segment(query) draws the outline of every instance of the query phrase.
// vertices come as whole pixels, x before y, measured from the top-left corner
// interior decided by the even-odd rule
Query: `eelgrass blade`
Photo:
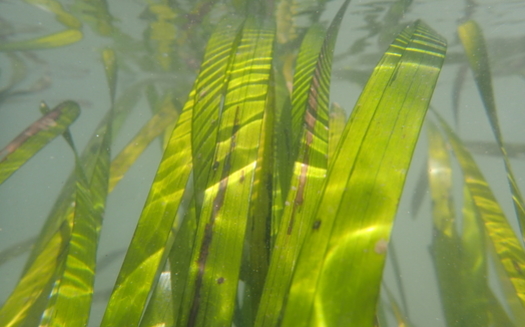
[[[151,16],[156,17],[149,23],[149,27],[147,33],[148,40],[154,50],[155,63],[159,65],[163,71],[167,71],[171,70],[174,62],[174,50],[176,47],[177,32],[175,22],[179,15],[167,2],[150,2],[147,9]]]
[[[0,326],[18,326],[22,325],[34,326],[38,325],[43,311],[52,288],[56,271],[60,266],[58,259],[65,248],[70,235],[70,228],[69,224],[65,223],[60,226],[58,231],[51,236],[46,244],[30,263],[13,291],[0,310]]]
[[[404,285],[402,278],[402,272],[401,267],[399,263],[399,259],[393,242],[388,245],[388,250],[392,265],[393,271],[395,275],[395,279],[401,300],[402,309],[405,317],[409,317],[409,310],[406,293]]]
[[[252,324],[258,309],[266,278],[271,254],[271,242],[272,204],[273,190],[272,186],[275,157],[275,146],[274,141],[276,119],[274,109],[275,103],[274,70],[270,73],[269,87],[266,99],[266,106],[262,124],[260,141],[252,189],[250,209],[246,230],[244,245],[245,260],[242,264],[241,271],[241,279],[246,282],[242,309],[243,317],[248,324]]]
[[[78,1],[71,7],[74,11],[78,12],[78,16],[90,24],[93,30],[100,35],[107,36],[111,34],[115,29],[112,23],[114,19],[109,11],[108,4],[106,0],[86,0],[84,1]]]
[[[93,292],[96,256],[96,252],[103,213],[96,209],[100,206],[104,207],[104,203],[93,203],[92,192],[81,168],[77,162],[77,184],[75,206],[71,236],[59,260],[63,258],[63,268],[58,270],[58,276],[49,302],[43,315],[41,325],[78,327],[87,325]],[[106,164],[106,173],[109,174],[109,155]],[[107,193],[107,176],[106,186],[98,192]]]
[[[162,159],[130,245],[119,274],[112,294],[104,315],[101,326],[138,326],[148,298],[153,287],[155,278],[159,273],[166,255],[166,248],[169,235],[192,168],[191,147],[191,120],[194,92],[192,91],[183,109]]]
[[[519,304],[522,312],[525,305],[525,276],[522,271],[525,271],[525,252],[521,245],[520,241],[515,234],[498,202],[484,177],[474,161],[472,157],[452,130],[440,116],[437,116],[447,136],[462,169],[465,182],[471,194],[476,209],[485,227],[485,231],[494,247],[497,258],[503,268],[505,276],[512,288],[511,293],[518,298]]]
[[[463,142],[471,153],[479,155],[483,155],[496,157],[500,157],[502,156],[500,148],[496,142],[480,141],[465,141]],[[525,143],[518,142],[514,143],[505,142],[505,147],[506,153],[509,158],[523,158],[525,155]]]
[[[87,179],[91,180],[96,162],[96,156],[92,154],[99,149],[102,138],[98,136],[103,134],[107,127],[107,121],[112,117],[112,134],[116,135],[133,107],[139,102],[143,90],[147,83],[143,82],[132,85],[121,94],[115,103],[113,113],[109,112],[102,120],[90,139],[80,157],[81,162]],[[23,274],[27,271],[34,261],[40,254],[46,246],[49,241],[61,226],[66,218],[71,217],[74,207],[73,205],[75,197],[75,186],[76,180],[74,172],[68,178],[49,215],[48,216],[28,259]]]
[[[446,45],[443,39],[423,23],[419,21],[406,28],[394,42],[378,65],[363,92],[342,135],[339,147],[329,172],[318,209],[315,213],[310,233],[304,243],[297,264],[284,313],[282,326],[313,326],[317,325],[340,326],[350,325],[361,326],[373,326],[387,244],[409,164],[434,87],[444,59]]]
[[[8,52],[7,55],[11,63],[12,71],[8,84],[1,87],[0,90],[0,104],[10,97],[16,94],[20,94],[18,91],[13,90],[17,84],[24,80],[27,76],[27,66],[24,60],[16,53],[12,52]]]
[[[397,326],[408,327],[412,326],[408,319],[408,315],[406,311],[404,312],[396,299],[390,290],[386,285],[383,285],[386,294],[388,298],[390,304],[390,308],[396,320]],[[385,324],[379,326],[387,326],[386,322]],[[382,302],[383,306],[385,305],[384,301],[383,303]]]
[[[276,22],[276,39],[278,43],[284,44],[290,42],[298,37],[297,24],[297,17],[294,17],[294,9],[297,10],[297,6],[294,6],[294,0],[283,0],[278,2],[275,12]]]
[[[1,250],[0,253],[0,266],[13,259],[29,251],[36,239],[36,237],[31,237],[24,240],[18,242]]]
[[[140,326],[174,326],[174,317],[173,302],[171,286],[171,273],[168,264],[168,267],[160,275],[154,291],[148,303],[148,306],[141,321]]]
[[[314,24],[308,30],[301,45],[295,66],[295,72],[293,78],[293,88],[291,98],[291,110],[286,106],[280,114],[278,133],[276,135],[276,168],[278,171],[277,177],[281,190],[282,203],[286,200],[292,177],[294,164],[298,154],[299,148],[304,131],[304,117],[309,94],[309,89],[312,85],[313,72],[316,68],[319,54],[325,38],[325,29],[319,24]],[[274,223],[280,225],[280,220],[283,212],[279,210],[274,212]]]
[[[116,87],[116,77],[117,65],[113,49],[104,49],[102,54],[112,105],[110,109],[110,119],[106,122],[106,127],[99,136],[102,140],[98,148],[93,154],[95,163],[92,178],[88,181],[82,166],[75,151],[76,162],[75,167],[76,184],[74,213],[73,211],[71,236],[61,256],[64,265],[58,269],[54,287],[40,325],[81,327],[88,325],[94,287],[95,269],[98,244],[107,195],[110,169],[110,153],[112,134],[113,101]]]
[[[269,269],[256,319],[255,326],[275,326],[278,322],[289,287],[296,261],[305,237],[312,223],[312,215],[320,196],[319,190],[322,186],[325,178],[328,164],[328,153],[329,95],[332,58],[339,27],[350,0],[342,5],[327,32],[322,43],[323,29],[315,24],[306,36],[301,48],[296,67],[292,97],[292,151],[293,166],[292,177],[277,235],[272,251]]]
[[[469,286],[462,264],[462,243],[457,231],[455,210],[452,193],[452,169],[445,141],[435,126],[429,122],[428,127],[429,152],[428,157],[428,176],[432,207],[433,235],[430,249],[435,269],[440,292],[440,297],[447,326],[456,327],[463,326],[465,306],[463,299],[464,292]]]
[[[413,194],[411,201],[411,213],[413,218],[416,218],[424,201],[423,201],[429,187],[428,176],[428,171],[426,166],[422,166],[419,175]]]
[[[494,308],[501,307],[501,303],[489,305],[490,296],[490,292],[487,275],[488,269],[486,240],[484,228],[477,214],[470,191],[464,185],[463,196],[463,232],[461,236],[462,250],[462,277],[465,284],[461,289],[462,305],[463,310],[461,318],[464,322],[468,322],[472,326],[489,326],[489,313],[494,312]],[[511,326],[514,324],[505,324],[505,326]],[[494,324],[498,326],[501,324]]]
[[[334,21],[332,27],[329,32],[325,32],[325,29],[319,24],[315,24],[310,27],[303,40],[296,63],[293,81],[292,104],[292,124],[291,129],[292,147],[291,152],[293,161],[295,160],[301,143],[304,132],[305,116],[308,101],[317,101],[317,99],[311,100],[316,94],[311,95],[313,89],[318,92],[319,85],[313,84],[322,82],[318,80],[314,82],[314,71],[320,70],[321,62],[324,56],[331,56],[338,30],[339,24],[335,24],[335,22],[339,23],[342,19],[342,13]],[[330,70],[331,62],[331,58],[327,58],[322,64]],[[330,72],[318,72],[315,74],[326,74],[330,77]],[[324,43],[323,53],[319,54]],[[327,94],[319,96],[328,98]],[[331,44],[327,44],[329,39]],[[323,88],[322,92],[327,92]]]
[[[466,75],[469,67],[465,64],[461,65],[458,71],[452,87],[452,111],[454,115],[455,124],[456,128],[459,128],[460,116],[460,101],[461,93],[463,89]]]
[[[109,132],[102,131],[101,144],[96,152],[91,154],[94,158],[94,167],[91,181],[88,182],[77,158],[76,163],[76,170],[75,202],[71,212],[67,211],[62,212],[67,216],[60,219],[63,223],[50,237],[28,266],[21,280],[0,312],[0,325],[5,326],[17,325],[21,323],[29,325],[37,324],[42,319],[40,323],[54,325],[83,326],[87,324],[93,290],[94,270],[99,231],[105,204],[109,171],[109,151],[111,136]]]
[[[82,23],[74,16],[64,9],[63,5],[59,1],[53,0],[24,0],[24,1],[33,5],[43,10],[51,12],[55,14],[55,19],[62,24],[67,27],[73,29],[79,29],[82,27]]]
[[[102,59],[104,66],[106,79],[109,87],[110,103],[113,108],[114,105],[116,92],[117,82],[117,78],[118,68],[116,62],[116,58],[114,50],[110,48],[107,48],[102,51]]]
[[[274,31],[266,26],[259,26],[253,19],[248,19],[243,26],[242,35],[232,65],[220,119],[213,169],[209,177],[198,224],[187,285],[184,295],[183,310],[178,322],[177,326],[229,326],[232,320],[247,221],[250,210],[257,158],[263,135],[262,130],[271,70]]]
[[[191,263],[192,249],[194,245],[195,237],[198,223],[194,201],[192,198],[191,201],[187,201],[189,205],[182,220],[180,228],[176,235],[168,257],[170,263],[171,277],[171,287],[172,293],[173,309],[176,321],[182,309],[184,291],[187,284],[187,280],[189,273],[188,267],[189,267]],[[191,192],[191,196],[193,196],[193,192]]]
[[[494,326],[508,326],[512,327],[517,326],[509,317],[509,316],[503,305],[500,302],[500,301],[490,289],[489,291],[489,296],[488,305],[490,309],[489,315],[491,324]]]
[[[475,21],[470,20],[466,22],[458,27],[458,32],[468,58],[479,91],[496,140],[502,153],[508,180],[512,195],[513,203],[520,227],[521,237],[525,242],[525,203],[519,189],[507,154],[498,120],[495,101],[494,97],[488,56],[484,38],[481,30]]]
[[[26,162],[52,140],[66,131],[69,125],[74,122],[80,113],[80,108],[77,103],[71,101],[67,101],[60,104],[51,111],[39,119],[19,135],[4,148],[0,152],[0,184],[2,183]]]
[[[173,103],[171,101],[167,101],[162,106],[161,110],[154,115],[140,130],[128,144],[111,162],[109,190],[111,192],[124,175],[152,141],[164,132],[170,126],[176,121],[179,116],[178,111],[173,107]]]
[[[296,62],[293,78],[293,87],[291,99],[291,111],[287,102],[279,116],[279,124],[276,135],[276,162],[275,166],[277,170],[274,183],[279,186],[279,193],[274,194],[274,197],[278,196],[282,199],[274,199],[274,207],[279,203],[279,208],[274,208],[273,226],[273,228],[278,230],[283,208],[280,204],[285,202],[293,173],[293,166],[296,159],[303,131],[304,118],[309,91],[312,81],[313,75],[321,48],[326,34],[325,30],[321,24],[314,24],[308,30],[302,42]],[[287,1],[283,1],[279,6],[284,6]],[[276,230],[273,234],[277,234]]]
[[[192,120],[192,150],[194,166],[194,181],[197,210],[197,215],[199,215],[209,176],[212,171],[214,151],[218,136],[219,119],[224,99],[224,93],[229,77],[229,70],[233,60],[235,51],[237,50],[242,23],[240,19],[224,19],[210,38],[200,72],[195,83],[195,102]]]
[[[53,48],[68,45],[77,42],[81,40],[83,36],[82,32],[76,29],[71,29],[41,37],[25,41],[12,42],[8,43],[0,43],[0,51],[18,51],[35,50]]]
[[[332,161],[334,156],[341,136],[344,130],[346,123],[346,114],[344,109],[337,103],[333,103],[331,109],[329,120],[329,130],[328,153],[328,160],[329,166]]]

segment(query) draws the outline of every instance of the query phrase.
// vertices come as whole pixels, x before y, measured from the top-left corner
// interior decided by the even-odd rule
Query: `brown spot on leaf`
[[[321,224],[321,220],[316,220],[313,224],[312,229],[315,231],[317,231],[319,228]]]

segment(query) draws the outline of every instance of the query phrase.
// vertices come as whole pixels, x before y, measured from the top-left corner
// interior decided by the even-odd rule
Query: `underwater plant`
[[[0,41],[0,54],[9,77],[0,90],[0,111],[16,104],[17,99],[57,87],[45,71],[31,86],[29,68],[52,65],[38,56],[43,51],[65,51],[97,35],[96,51],[106,80],[96,83],[108,100],[108,107],[90,139],[79,142],[75,127],[90,108],[72,97],[60,99],[55,107],[41,101],[41,116],[16,133],[0,152],[0,190],[9,186],[38,155],[64,137],[74,168],[69,176],[62,171],[61,190],[37,237],[15,241],[0,252],[0,264],[8,266],[27,253],[18,281],[1,300],[0,326],[415,326],[409,308],[399,260],[392,243],[392,231],[418,139],[425,124],[428,143],[427,163],[417,187],[428,190],[432,221],[430,255],[433,264],[444,321],[438,326],[521,326],[525,321],[525,254],[524,249],[525,207],[513,166],[513,148],[505,144],[497,113],[487,46],[480,26],[470,17],[476,5],[466,1],[468,10],[456,33],[465,52],[452,58],[461,65],[453,88],[455,129],[437,106],[427,112],[446,58],[447,40],[420,19],[407,23],[403,18],[413,4],[408,0],[360,4],[356,12],[365,17],[364,35],[342,51],[336,52],[338,36],[351,37],[340,25],[352,4],[346,1],[162,0],[129,4],[142,24],[126,24],[126,15],[116,16],[119,4],[98,0],[26,0],[24,6],[51,12],[62,30],[28,38],[4,17]],[[508,219],[465,142],[459,136],[459,99],[469,66],[496,141],[493,147],[503,162],[516,218]],[[122,235],[103,235],[114,216],[128,216],[127,207],[141,206],[134,216],[126,250],[100,253],[104,240]],[[332,101],[331,83],[339,77],[363,87],[352,111]],[[148,195],[138,201],[133,187],[118,186],[142,172],[135,170],[144,157],[156,157],[155,171],[147,182]],[[135,117],[136,135],[125,134],[137,106],[149,110],[150,118]],[[388,254],[396,278],[392,284],[383,277]],[[426,191],[415,191],[413,215],[420,211]],[[106,265],[123,260],[114,277],[103,276]],[[364,51],[375,41],[387,51],[377,56]],[[348,59],[361,55],[362,65],[345,66]],[[111,200],[119,192],[130,196],[119,204]],[[369,57],[377,60],[367,73]],[[96,283],[111,285],[111,289],[97,288]],[[128,233],[122,224],[115,231]],[[456,213],[458,198],[462,214]]]

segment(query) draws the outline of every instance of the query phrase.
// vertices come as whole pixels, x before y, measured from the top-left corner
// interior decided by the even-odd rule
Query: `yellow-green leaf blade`
[[[246,225],[250,208],[251,197],[258,152],[262,136],[261,132],[271,69],[273,37],[273,30],[266,27],[260,27],[249,18],[244,25],[241,39],[232,65],[223,107],[214,158],[214,169],[210,175],[199,220],[188,284],[184,295],[183,312],[178,322],[178,326],[226,326],[231,324],[237,288]]]
[[[59,262],[57,259],[67,245],[67,240],[70,234],[69,224],[63,224],[59,230],[50,237],[48,241],[38,254],[33,259],[13,291],[0,310],[0,326],[18,326],[22,324],[29,324],[36,325],[38,324],[46,303],[42,303],[42,299],[48,299],[56,271],[59,267]]]
[[[423,23],[418,22],[405,29],[392,45],[376,69],[357,103],[349,123],[345,129],[336,156],[328,174],[327,183],[309,236],[305,241],[297,265],[283,319],[283,326],[347,325],[374,326],[375,305],[378,299],[386,246],[411,157],[430,98],[443,62],[446,46],[443,39]]]
[[[462,319],[471,323],[476,326],[489,326],[488,322],[489,312],[494,313],[498,307],[501,308],[501,303],[497,303],[489,304],[491,298],[487,275],[487,271],[488,267],[487,260],[486,234],[482,224],[476,212],[470,192],[466,186],[464,186],[463,195],[463,233],[461,236],[463,263],[462,261],[463,278],[466,284],[462,289],[463,312]],[[514,324],[504,324],[511,327]]]
[[[326,34],[324,41],[320,42],[323,36],[323,29],[316,25],[308,33],[301,47],[294,78],[294,90],[292,94],[292,135],[301,137],[292,143],[293,173],[278,231],[277,237],[272,251],[269,270],[256,319],[256,326],[274,325],[278,322],[287,293],[295,264],[305,237],[312,223],[312,215],[316,207],[320,195],[319,191],[325,179],[328,161],[328,140],[329,102],[328,104],[333,53],[340,24],[349,2],[345,1],[338,12]]]
[[[82,327],[87,325],[91,307],[94,288],[95,271],[98,243],[108,191],[110,153],[112,134],[112,121],[114,109],[112,105],[105,127],[98,136],[102,139],[99,145],[91,154],[94,161],[93,173],[89,182],[75,150],[76,163],[75,168],[76,184],[75,199],[71,235],[63,255],[59,257],[61,264],[57,274],[55,283],[50,300],[44,313],[41,325]],[[116,86],[116,78],[117,64],[112,49],[105,49],[102,54],[113,104],[113,96]],[[67,130],[67,136],[74,150],[71,138]]]
[[[69,125],[74,122],[80,113],[80,108],[75,102],[67,101],[62,103],[31,125],[4,148],[0,152],[0,184],[2,183],[21,166],[53,139],[65,132]]]
[[[451,194],[452,190],[452,170],[449,155],[445,147],[445,142],[434,125],[428,124],[429,153],[428,162],[428,174],[429,188],[432,201],[433,236],[430,250],[431,252],[439,288],[441,302],[447,325],[454,327],[461,325],[462,317],[462,302],[460,298],[465,281],[462,277],[461,256],[461,243],[456,228],[456,214]]]
[[[191,118],[193,105],[192,92],[173,131],[169,144],[164,154],[129,248],[107,307],[101,326],[138,326],[148,297],[165,252],[169,235],[192,168],[191,151]]]
[[[525,252],[519,240],[516,236],[505,215],[488,184],[472,157],[452,130],[439,115],[438,117],[448,137],[457,158],[463,171],[465,182],[471,194],[476,208],[485,226],[486,232],[493,245],[497,256],[504,270],[505,274],[513,288],[512,292],[516,295],[520,302],[522,311],[525,306],[525,277],[522,272],[525,271]]]
[[[82,23],[74,16],[64,9],[61,3],[55,0],[24,0],[24,1],[42,9],[43,10],[53,12],[55,15],[56,20],[65,26],[72,29],[79,29],[82,27]]]
[[[477,86],[482,98],[483,103],[498,145],[502,153],[507,173],[507,177],[511,190],[514,207],[519,222],[522,239],[525,241],[525,204],[521,193],[519,189],[507,154],[498,120],[493,90],[488,56],[484,38],[481,30],[475,21],[470,20],[459,26],[458,31],[461,40],[466,52]]]
[[[219,124],[219,116],[224,99],[224,93],[229,77],[227,72],[232,63],[233,54],[237,49],[242,23],[239,19],[224,19],[208,41],[207,49],[199,75],[195,83],[195,103],[192,120],[192,149],[194,165],[194,181],[196,197],[197,213],[199,213],[203,195],[213,166],[213,158]]]
[[[112,23],[115,19],[113,18],[109,11],[108,4],[106,0],[87,0],[83,1],[77,1],[71,8],[79,14],[76,14],[91,25],[92,25],[92,29],[96,32],[101,35],[106,36],[110,35],[115,29]]]
[[[170,98],[168,98],[168,101],[164,101],[159,112],[158,112],[146,123],[128,144],[113,160],[111,164],[111,169],[109,187],[109,191],[111,192],[124,175],[152,141],[165,131],[170,126],[176,121],[179,116],[178,111],[174,108]]]
[[[18,51],[35,50],[53,48],[67,45],[78,42],[82,39],[83,35],[81,31],[74,29],[70,29],[42,37],[29,40],[25,41],[14,42],[8,43],[0,43],[0,51]]]

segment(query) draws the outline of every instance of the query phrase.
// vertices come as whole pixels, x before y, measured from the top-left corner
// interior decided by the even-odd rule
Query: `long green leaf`
[[[488,269],[487,256],[484,228],[476,212],[470,192],[466,186],[464,186],[463,195],[463,220],[462,249],[462,267],[463,279],[465,284],[462,288],[462,306],[464,310],[461,318],[464,322],[468,322],[472,326],[489,326],[489,311],[494,312],[494,308],[501,307],[501,303],[495,303],[489,306],[490,297],[489,292],[491,292],[488,284],[487,271]],[[514,324],[505,324],[505,326],[511,326]]]
[[[429,146],[428,173],[429,186],[432,202],[433,232],[431,251],[439,287],[441,301],[447,325],[453,327],[461,326],[463,309],[461,300],[463,283],[461,261],[461,244],[456,227],[456,214],[451,194],[452,184],[452,170],[448,153],[445,147],[445,142],[433,124],[428,124]]]
[[[78,12],[78,16],[80,17],[91,25],[93,30],[99,34],[105,36],[109,35],[116,30],[112,23],[115,20],[112,16],[109,11],[108,4],[106,0],[83,0],[81,1],[75,1],[75,4],[71,8]]]
[[[320,195],[319,191],[324,181],[328,163],[328,145],[329,95],[331,68],[334,48],[340,24],[350,1],[346,1],[339,10],[330,27],[322,44],[320,40],[324,33],[317,24],[308,33],[301,48],[294,78],[294,90],[292,94],[292,153],[294,161],[292,178],[286,200],[276,240],[274,245],[267,278],[256,320],[255,326],[276,325],[280,316],[290,283],[294,267],[306,234],[312,222],[312,215]],[[295,141],[296,135],[301,137]]]
[[[33,259],[20,280],[11,294],[0,310],[0,326],[5,326],[7,327],[25,325],[34,326],[38,325],[42,313],[45,307],[52,288],[56,272],[63,260],[57,260],[60,256],[67,244],[70,234],[70,224],[64,223],[57,232],[53,234],[37,256]]]
[[[329,171],[326,185],[308,237],[305,241],[297,265],[283,319],[283,326],[314,326],[318,325],[341,326],[347,325],[374,326],[375,307],[378,299],[386,246],[412,154],[444,57],[446,46],[444,40],[421,21],[406,28],[394,42],[376,68],[361,96],[344,131],[334,162]]]
[[[229,77],[227,72],[232,63],[233,54],[236,50],[242,21],[238,19],[225,19],[219,26],[208,42],[206,54],[198,77],[195,83],[195,103],[192,120],[192,148],[194,167],[194,181],[196,197],[197,216],[200,212],[200,207],[203,201],[202,197],[207,186],[207,182],[213,166],[213,158],[219,124],[219,117],[224,99],[224,93]]]
[[[102,140],[98,148],[93,154],[95,162],[92,178],[88,181],[77,155],[75,172],[76,178],[76,193],[75,206],[73,215],[71,236],[63,254],[64,262],[57,276],[51,297],[43,316],[41,325],[82,327],[87,325],[92,301],[94,283],[97,248],[105,205],[108,192],[110,153],[113,110],[113,105],[110,109],[110,118],[107,122],[105,128],[99,136]],[[115,92],[117,65],[113,50],[106,49],[102,52],[112,105]]]
[[[116,135],[133,107],[135,106],[140,98],[142,89],[148,84],[148,80],[135,84],[128,88],[120,95],[115,103],[113,113],[109,112],[102,120],[90,139],[80,157],[87,180],[91,180],[96,162],[97,156],[92,154],[98,150],[103,139],[98,136],[103,134],[107,127],[107,120],[112,119],[112,134]],[[74,207],[76,177],[74,171],[68,178],[50,213],[34,246],[24,269],[24,273],[31,266],[36,257],[39,256],[49,241],[61,227],[67,217],[71,218]]]
[[[170,97],[162,105],[160,111],[155,114],[140,130],[128,144],[113,160],[111,164],[111,168],[109,190],[111,192],[117,184],[124,176],[131,166],[138,158],[152,141],[164,132],[172,124],[176,121],[179,116],[178,111],[174,108]]]
[[[71,29],[31,40],[7,43],[0,43],[0,51],[18,51],[35,50],[53,48],[67,45],[78,42],[82,39],[83,35],[81,31],[74,29]]]
[[[525,277],[523,273],[525,270],[525,252],[519,240],[516,236],[505,215],[488,184],[470,154],[462,144],[459,139],[442,118],[438,116],[438,118],[445,131],[464,174],[464,179],[472,197],[477,211],[481,218],[485,227],[486,232],[494,247],[497,257],[503,268],[506,279],[509,281],[512,288],[512,293],[519,299],[521,312],[525,306]]]
[[[57,280],[42,320],[41,325],[60,326],[87,326],[93,291],[95,270],[96,252],[102,217],[101,212],[97,212],[91,196],[91,191],[80,165],[77,162],[77,175],[79,179],[77,183],[75,207],[72,232],[62,257],[64,261],[62,269],[58,269]],[[106,164],[107,174],[110,166]],[[107,192],[107,186],[103,192]]]
[[[74,16],[64,9],[63,5],[59,1],[53,0],[24,0],[24,1],[33,5],[46,11],[53,12],[55,15],[55,19],[62,24],[69,28],[74,29],[79,29],[82,27],[82,23]]]
[[[471,20],[466,22],[458,27],[458,32],[461,40],[466,52],[477,85],[482,98],[483,103],[498,145],[503,156],[508,182],[511,190],[514,207],[519,222],[522,239],[525,241],[525,203],[519,189],[507,154],[498,120],[495,101],[494,97],[488,56],[484,38],[482,32],[477,23]]]
[[[143,210],[107,307],[101,326],[138,326],[149,295],[153,287],[155,277],[160,273],[161,265],[165,257],[168,237],[170,232],[192,168],[191,149],[191,120],[194,92],[192,92],[172,133],[171,139],[165,152]]]
[[[174,326],[174,314],[171,287],[171,273],[169,269],[165,269],[160,275],[154,291],[149,301],[148,306],[141,321],[140,326]]]
[[[183,312],[178,322],[178,326],[226,326],[231,324],[237,288],[245,231],[250,205],[258,152],[261,143],[262,127],[271,70],[273,30],[265,27],[258,27],[254,21],[249,19],[245,23],[242,36],[233,62],[223,105],[214,157],[213,170],[209,177],[199,221],[188,282],[184,296]]]
[[[74,122],[80,113],[80,108],[74,101],[67,101],[62,103],[46,114],[30,126],[0,151],[0,185],[20,167],[52,140],[66,131],[69,125]]]
[[[255,316],[258,309],[266,278],[270,259],[272,211],[272,204],[273,188],[272,188],[275,145],[274,140],[276,119],[274,110],[275,102],[274,74],[272,73],[269,80],[270,87],[267,95],[265,113],[263,118],[260,141],[255,172],[253,181],[252,196],[244,243],[246,257],[241,272],[241,278],[246,283],[243,304],[243,316],[249,325],[255,320]]]

